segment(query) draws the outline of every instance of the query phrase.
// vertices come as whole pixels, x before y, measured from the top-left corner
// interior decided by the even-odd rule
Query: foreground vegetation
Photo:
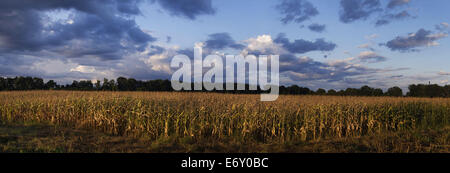
[[[450,151],[450,98],[415,98],[369,97],[318,96],[298,96],[282,95],[276,102],[259,102],[259,95],[249,95],[209,93],[148,92],[22,91],[18,92],[0,92],[0,150],[7,152],[446,152]]]

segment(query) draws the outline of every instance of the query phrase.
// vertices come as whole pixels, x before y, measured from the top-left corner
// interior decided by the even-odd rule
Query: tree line
[[[92,91],[173,91],[170,80],[160,80],[162,79],[144,81],[131,78],[120,77],[115,80],[113,79],[109,80],[105,78],[102,82],[98,80],[95,83],[90,80],[73,81],[72,84],[61,85],[57,84],[53,79],[46,82],[41,78],[33,77],[20,77],[8,78],[0,77],[0,91],[27,90],[69,90]],[[420,97],[450,97],[450,85],[440,86],[436,84],[413,84],[408,87],[409,91],[405,95],[402,90],[402,89],[396,86],[390,88],[385,92],[379,88],[373,88],[368,86],[364,86],[360,88],[348,88],[344,90],[326,90],[320,88],[314,91],[306,87],[301,87],[296,85],[286,86],[279,86],[280,94],[301,95],[324,95],[347,96],[390,96],[399,97],[403,96]],[[259,89],[257,90],[250,90],[250,85],[245,84],[245,90],[239,90],[230,91],[226,90],[214,91],[212,92],[231,93],[255,94],[264,92]],[[206,91],[204,88],[203,90],[194,92],[199,92]],[[234,84],[235,88],[237,88],[237,84]],[[193,91],[182,91],[185,92],[191,92]],[[224,89],[226,84],[225,83],[223,87]],[[192,89],[194,84],[192,83]]]

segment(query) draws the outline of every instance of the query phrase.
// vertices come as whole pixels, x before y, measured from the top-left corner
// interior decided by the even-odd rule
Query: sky
[[[450,18],[447,8],[450,4],[447,0],[273,0],[191,0],[62,0],[1,0],[0,5],[0,76],[6,77],[23,76],[41,77],[47,80],[53,79],[59,83],[70,83],[74,80],[101,80],[105,78],[130,77],[142,80],[161,79],[168,79],[176,69],[170,67],[170,60],[177,54],[191,55],[195,45],[203,47],[204,54],[271,54],[280,55],[280,84],[285,85],[297,85],[312,88],[341,89],[366,85],[384,89],[395,86],[406,89],[409,84],[426,83],[430,82],[441,85],[450,84],[450,39],[448,38]]]

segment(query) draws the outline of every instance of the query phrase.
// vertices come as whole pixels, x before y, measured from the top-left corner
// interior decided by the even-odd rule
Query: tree
[[[383,90],[379,88],[375,88],[377,89],[374,89],[371,95],[368,96],[383,96]]]
[[[101,80],[96,80],[95,86],[96,90],[101,90],[101,86],[102,88],[100,81]]]
[[[0,91],[3,90],[7,90],[8,88],[8,86],[7,79],[6,79],[2,77],[0,77]]]
[[[7,78],[7,90],[15,90],[14,84],[15,86],[15,79],[17,78],[12,79],[14,78]]]
[[[450,85],[445,85],[447,86],[444,86],[443,93],[444,91],[444,97],[450,97]]]
[[[117,91],[118,89],[116,84],[114,80],[115,79],[113,79],[109,81],[109,85],[111,89],[109,90],[113,91]]]
[[[399,97],[403,96],[403,94],[402,89],[396,86],[389,88],[386,93],[387,96]]]
[[[407,96],[418,97],[420,97],[424,95],[425,94],[420,93],[424,90],[420,89],[420,86],[418,85],[413,84],[408,86],[409,92],[408,91]]]
[[[13,89],[16,90],[29,90],[33,89],[33,78],[31,77],[24,77],[20,76],[13,79]]]
[[[358,89],[352,88],[347,88],[343,93],[344,95],[349,96],[354,96],[359,95],[360,91]]]
[[[17,76],[13,78],[6,78],[0,77],[0,90],[12,91],[13,90],[25,90],[48,89],[75,90],[91,90],[120,91],[173,91],[170,80],[160,80],[162,79],[143,81],[132,78],[118,77],[117,81],[104,78],[103,83],[98,80],[94,82],[89,80],[74,81],[70,84],[63,85],[59,85],[53,80],[44,83],[42,78]],[[403,96],[402,89],[396,86],[388,89],[386,93],[383,93],[383,90],[378,88],[372,88],[366,85],[359,88],[346,88],[348,89],[338,91],[331,89],[327,91],[321,88],[317,89],[315,92],[306,87],[302,87],[295,85],[289,86],[280,86],[279,91],[280,94],[287,94],[304,95],[308,94],[327,95],[350,96],[394,96],[398,97]],[[413,84],[408,87],[409,91],[405,96],[416,97],[450,97],[450,85],[440,86],[436,84]],[[266,92],[259,89],[255,91],[249,89],[250,84],[245,84],[245,90],[223,91],[218,91],[214,90],[211,92],[232,93],[258,94],[264,92]],[[192,87],[195,83],[190,83]],[[236,89],[237,83],[234,83]]]
[[[327,95],[337,95],[337,92],[335,90],[331,89],[330,90],[329,89],[327,93],[329,94]]]
[[[44,89],[45,85],[42,78],[38,78],[34,77],[33,79],[32,77],[32,82],[33,80],[32,84],[31,89],[40,89],[38,90]]]
[[[317,88],[316,94],[321,95],[325,95],[326,94],[326,90],[325,90],[321,88],[319,88],[318,90]]]
[[[68,87],[75,90],[77,90],[79,87],[79,82],[75,80],[74,80],[70,86]]]
[[[56,82],[52,81],[54,80],[50,80],[45,84],[45,88],[48,89],[55,89],[57,85]]]
[[[118,77],[117,80],[118,90],[123,91],[129,91],[129,86],[127,78],[122,77]]]
[[[369,96],[373,95],[374,91],[374,89],[366,85],[362,87],[361,87],[358,93],[358,95],[365,96]]]
[[[426,87],[424,88],[426,88],[425,92],[427,97],[443,97],[444,95],[444,88],[439,86],[440,85],[434,84],[430,85],[426,85]]]
[[[93,90],[93,85],[92,81],[88,80],[87,81],[83,80],[79,82],[78,83],[77,89],[80,90]]]
[[[102,89],[102,90],[106,91],[111,90],[111,87],[109,86],[109,82],[107,78],[104,78]]]
[[[130,78],[127,80],[128,86],[128,90],[131,91],[136,91],[136,90],[138,86],[137,87],[138,83],[137,80],[134,79],[134,78]]]
[[[445,97],[446,95],[445,87],[442,87],[436,84],[428,85],[421,84],[415,85],[413,84],[408,87],[409,91],[407,94],[407,96],[418,97]]]

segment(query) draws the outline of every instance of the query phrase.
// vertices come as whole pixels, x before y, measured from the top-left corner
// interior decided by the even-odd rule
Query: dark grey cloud
[[[381,70],[369,68],[351,61],[344,60],[339,62],[321,62],[305,56],[298,56],[297,53],[303,53],[316,50],[326,51],[334,49],[335,45],[331,43],[322,43],[325,41],[317,41],[313,42],[305,41],[290,42],[283,34],[279,34],[278,38],[271,43],[267,42],[270,37],[266,35],[262,39],[262,36],[257,39],[250,39],[243,43],[247,46],[242,52],[247,52],[244,54],[250,54],[258,56],[262,54],[266,55],[275,54],[279,54],[280,66],[279,68],[281,76],[290,80],[299,82],[302,81],[315,82],[319,81],[332,82],[342,82],[345,78],[354,77],[362,75],[373,74],[381,72]],[[177,54],[184,54],[190,57],[193,57],[193,49],[191,48],[177,50]],[[218,49],[226,47],[227,46],[212,46]],[[226,36],[220,36],[220,38],[229,38]],[[226,34],[211,34],[214,35],[228,35]],[[260,40],[264,40],[262,45],[259,42]],[[299,48],[304,46],[307,48],[296,49],[294,48]],[[209,44],[205,42],[205,48]],[[231,45],[229,44],[218,44],[221,45]]]
[[[293,54],[283,54],[279,56],[280,58],[280,72],[284,72],[289,71],[306,74],[325,74],[329,72],[325,67],[328,65],[322,62],[315,61],[312,59],[308,57],[300,57],[300,58]]]
[[[325,82],[332,82],[343,81],[348,78],[358,76],[364,75],[375,74],[380,72],[383,70],[370,68],[357,64],[355,64],[349,61],[345,61],[329,62],[330,63],[316,61],[308,57],[292,58],[290,60],[286,58],[282,61],[281,57],[287,55],[280,55],[280,73],[286,75],[291,79],[297,81],[314,81],[321,80]]]
[[[225,33],[218,33],[210,34],[208,40],[205,41],[205,48],[212,50],[221,50],[227,48],[239,49],[243,49],[245,46],[241,44],[235,42],[235,41],[229,34],[224,32]]]
[[[408,9],[403,8],[403,10],[399,7],[403,7],[407,5],[412,1],[410,0],[390,0],[388,4],[384,10],[384,15],[383,15],[377,19],[377,21],[375,23],[376,26],[380,26],[388,24],[392,22],[392,21],[396,21],[411,18],[416,18],[416,16],[411,15]]]
[[[401,78],[405,76],[403,75],[392,75],[394,76],[390,76],[390,78]]]
[[[106,0],[102,1],[80,0],[63,1],[57,0],[34,1],[24,0],[6,0],[0,2],[0,36],[4,39],[5,43],[1,44],[7,49],[0,49],[2,51],[15,52],[19,54],[26,51],[40,51],[44,50],[58,52],[64,57],[76,57],[91,56],[105,60],[112,59],[119,59],[126,53],[138,51],[142,51],[148,44],[156,39],[139,28],[135,22],[133,16],[140,14],[138,6],[139,0],[124,1],[120,0]],[[46,12],[54,12],[63,11],[71,14],[69,18],[71,22],[61,21],[49,21]]]
[[[117,71],[116,73],[117,77],[120,76],[129,77],[134,78],[140,80],[146,80],[165,79],[170,79],[171,75],[163,71],[157,71],[153,70],[147,66],[143,65],[136,65],[135,68],[131,68],[125,69],[121,71]]]
[[[343,60],[332,62],[323,62],[317,61],[309,57],[303,56],[298,56],[293,53],[287,52],[279,55],[280,64],[279,68],[281,77],[286,77],[291,80],[297,82],[296,85],[299,82],[319,82],[322,86],[328,82],[345,82],[344,80],[348,78],[355,77],[363,75],[375,74],[383,71],[379,69],[370,68],[355,63],[351,61]]]
[[[312,31],[321,33],[321,32],[325,31],[326,25],[318,24],[315,23],[308,26],[308,28]]]
[[[291,80],[297,82],[304,82],[317,84],[320,88],[328,85],[335,86],[331,88],[335,88],[338,86],[346,88],[349,87],[349,84],[357,81],[357,85],[362,85],[373,84],[381,87],[384,82],[374,78],[382,77],[382,73],[387,73],[405,70],[409,68],[401,68],[391,69],[387,68],[383,69],[376,68],[372,68],[359,64],[353,58],[337,60],[326,62],[320,62],[308,57],[297,57],[291,54],[282,54],[280,57],[280,74],[287,77]]]
[[[312,51],[331,51],[335,49],[337,45],[331,42],[327,42],[323,39],[317,39],[314,41],[310,41],[301,39],[295,40],[291,43],[288,38],[286,38],[285,34],[281,33],[280,33],[274,41],[276,43],[277,43],[281,44],[284,48],[293,53],[304,53]]]
[[[385,15],[381,18],[377,20],[375,24],[376,26],[380,26],[388,24],[395,20],[400,20],[414,17],[407,11],[405,10],[395,14],[387,14]]]
[[[194,49],[192,48],[187,48],[183,49],[177,50],[177,54],[182,54],[187,56],[191,58],[192,60],[194,57]]]
[[[159,46],[151,45],[147,55],[148,55],[152,56],[150,55],[160,54],[164,52],[165,50],[166,52],[166,48]]]
[[[369,82],[374,80],[375,79],[359,78],[344,78],[342,81],[346,83],[348,85],[354,86],[358,86],[359,87],[363,85],[367,85]]]
[[[392,40],[388,41],[385,45],[386,46],[393,51],[407,52],[408,51],[419,51],[418,47],[431,46],[438,44],[435,41],[442,38],[446,37],[449,35],[446,33],[434,33],[431,31],[423,29],[419,29],[417,32],[408,34],[408,36],[399,36]]]
[[[276,6],[276,8],[283,16],[281,20],[282,22],[286,24],[291,22],[300,23],[301,23],[319,14],[319,13],[315,6],[308,1],[306,0],[282,0],[281,3]]]
[[[63,77],[63,76],[67,77],[71,77],[79,74],[71,73],[65,73],[51,74],[47,73],[41,68],[29,68],[34,66],[38,62],[45,62],[46,58],[42,58],[39,56],[14,54],[6,53],[2,53],[0,56],[0,76],[11,77],[20,76],[47,77]],[[81,77],[80,75],[76,77]]]
[[[387,6],[387,7],[392,9],[393,8],[394,8],[408,4],[410,1],[411,0],[390,0],[390,1]]]
[[[381,73],[401,70],[403,69],[379,69],[367,67],[358,63],[363,61],[355,61],[355,59],[347,59],[328,62],[321,62],[309,57],[296,55],[299,52],[305,52],[322,49],[323,50],[331,50],[331,48],[312,48],[297,50],[292,48],[300,45],[311,44],[317,47],[315,44],[321,43],[320,41],[303,43],[305,42],[291,42],[281,33],[276,40],[275,38],[271,44],[268,40],[271,37],[266,35],[259,37],[256,39],[250,39],[242,43],[248,46],[242,51],[246,54],[252,54],[257,56],[262,54],[266,55],[273,54],[279,54],[280,62],[279,66],[280,76],[283,80],[283,84],[289,83],[296,84],[302,83],[302,85],[311,84],[319,85],[321,87],[329,85],[333,87],[340,86],[348,87],[348,81],[357,79],[360,81],[357,85],[364,84],[368,84],[365,76],[376,76]],[[377,57],[368,55],[363,58],[366,62],[382,61],[383,57],[378,55]],[[187,49],[181,49],[176,52],[193,57],[193,51],[192,47]],[[218,46],[215,48],[222,48],[226,46]],[[219,44],[222,45],[230,45],[228,44]],[[246,72],[246,76],[248,76],[248,72]],[[289,49],[288,47],[293,47]]]
[[[386,25],[390,23],[390,21],[386,19],[380,19],[376,21],[375,25],[378,26]]]
[[[246,49],[246,52],[257,56],[261,54],[278,54],[280,63],[279,69],[281,77],[290,80],[290,82],[301,82],[305,81],[322,84],[329,82],[342,82],[345,78],[354,77],[362,75],[373,74],[381,72],[383,70],[369,68],[359,64],[357,62],[350,60],[341,60],[329,62],[324,62],[318,61],[306,56],[299,56],[298,53],[303,53],[315,50],[320,50],[325,51],[334,49],[336,45],[329,43],[322,43],[322,41],[311,42],[305,41],[298,41],[290,42],[282,32],[277,38],[273,40],[273,44],[268,44],[267,40],[267,36],[256,39],[248,42],[252,49]],[[258,39],[264,40],[262,45],[258,43]]]
[[[410,3],[410,0],[390,0],[386,7],[382,7],[380,0],[340,0],[341,7],[340,14],[340,21],[344,23],[351,23],[355,21],[361,20],[365,20],[374,15],[377,14],[378,17],[375,17],[375,25],[380,26],[388,24],[396,20],[400,20],[410,18],[416,18],[410,14],[408,10],[400,8]]]
[[[164,10],[168,11],[171,15],[175,16],[184,17],[193,20],[195,20],[197,16],[202,15],[211,15],[215,14],[216,10],[216,9],[212,7],[212,3],[211,0],[196,0],[192,1],[182,0],[152,0],[158,2]]]
[[[381,4],[379,0],[341,0],[340,3],[341,7],[340,16],[340,21],[341,21],[345,23],[349,23],[353,22],[357,20],[365,20],[371,15],[376,12],[382,11]]]

